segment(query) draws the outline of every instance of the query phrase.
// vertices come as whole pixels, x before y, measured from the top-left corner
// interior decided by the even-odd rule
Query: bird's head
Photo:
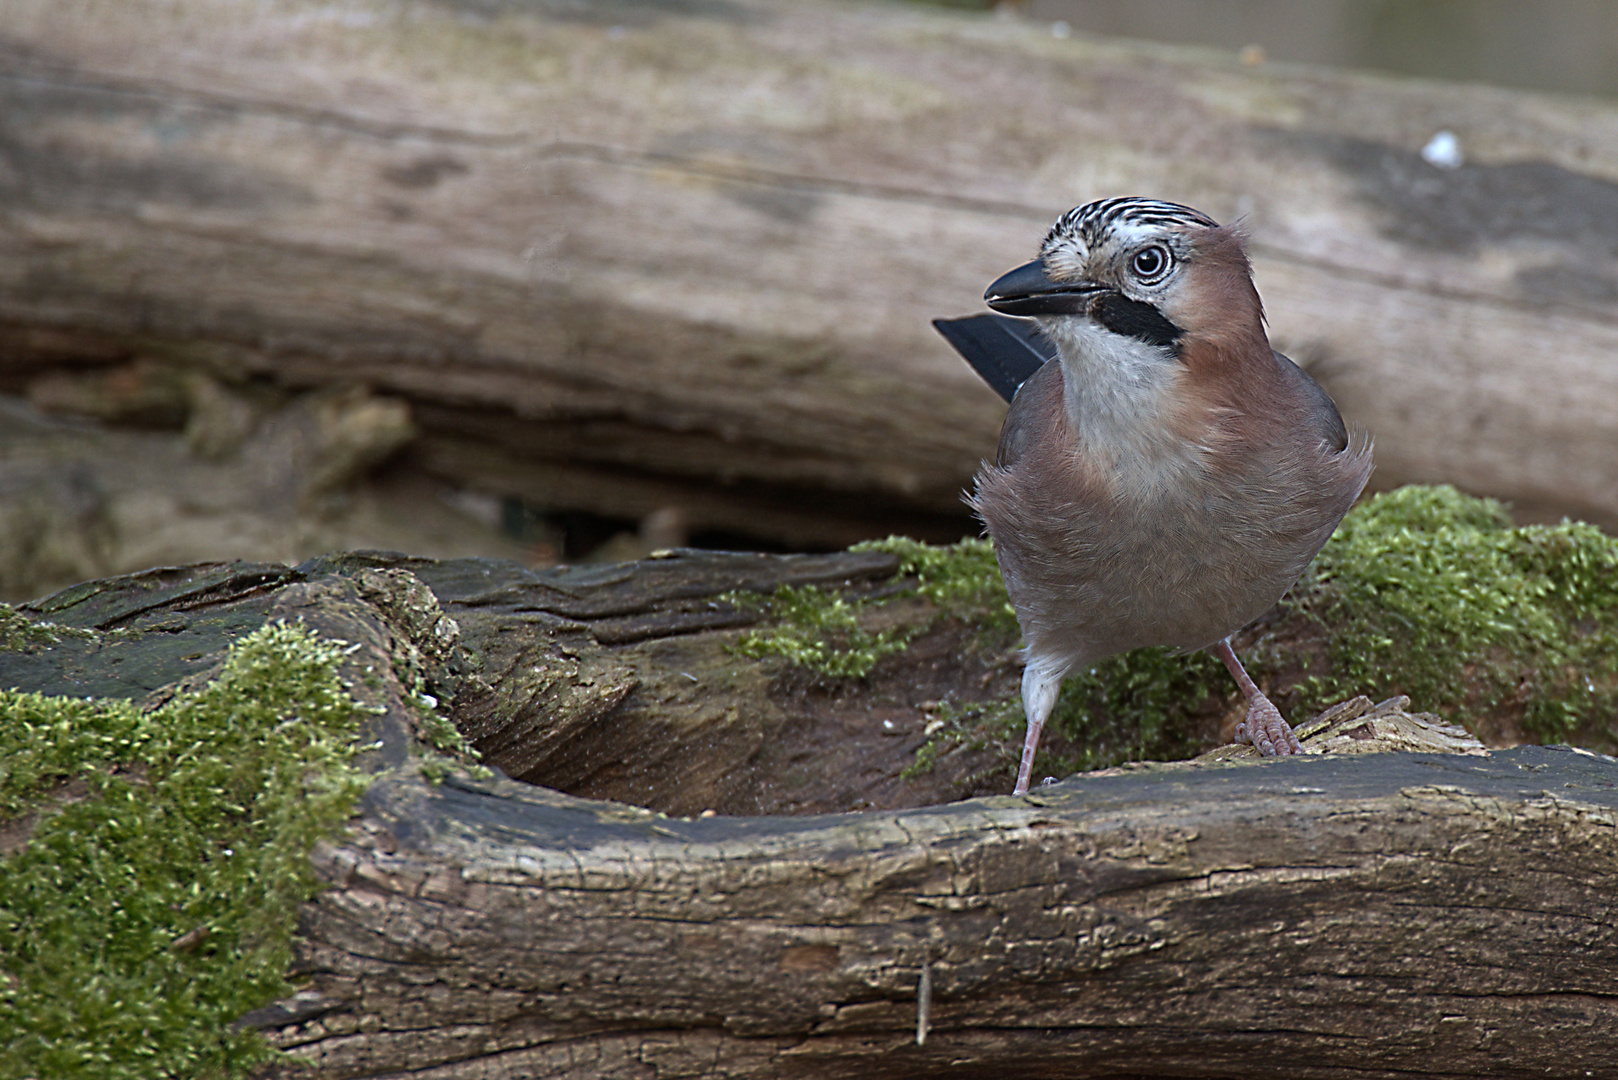
[[[1004,314],[1034,316],[1057,341],[1075,332],[1113,334],[1181,356],[1189,343],[1203,342],[1221,351],[1241,351],[1264,341],[1262,308],[1252,283],[1243,234],[1234,226],[1222,227],[1198,210],[1173,203],[1129,196],[1092,202],[1065,213],[1049,231],[1037,259],[1000,277],[984,295],[989,307]]]

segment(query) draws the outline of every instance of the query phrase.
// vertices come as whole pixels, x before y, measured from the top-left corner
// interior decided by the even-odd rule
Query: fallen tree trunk
[[[1252,227],[1258,278],[1279,344],[1311,369],[1377,440],[1380,485],[1436,479],[1516,500],[1524,511],[1618,522],[1618,419],[1604,404],[1618,393],[1618,281],[1605,266],[1618,234],[1618,110],[1603,103],[1278,66],[1251,69],[1212,53],[1055,39],[1042,26],[916,8],[731,0],[713,4],[592,9],[276,0],[245,9],[181,0],[13,0],[0,31],[0,368],[5,386],[68,409],[106,396],[71,381],[161,368],[297,387],[361,383],[414,407],[414,463],[467,488],[624,519],[678,506],[691,528],[830,547],[889,531],[949,539],[969,528],[957,494],[994,443],[1002,406],[928,329],[930,318],[978,311],[983,285],[1028,256],[1057,212],[1092,197],[1134,191],[1183,200]],[[1417,152],[1436,130],[1457,132],[1465,163],[1440,168]],[[115,406],[150,419],[197,406],[174,394]]]
[[[368,803],[366,831],[321,857],[335,885],[309,912],[307,963],[327,1013],[281,1036],[330,1075],[636,1076],[967,1076],[1028,1071],[1051,1077],[1202,1075],[1338,1077],[1370,1071],[1432,1076],[1612,1075],[1615,857],[1613,763],[1535,747],[1482,758],[1382,755],[1083,780],[1025,800],[990,799],[898,815],[824,819],[665,819],[498,785],[379,786]]]
[[[727,651],[757,612],[725,598],[734,590],[811,583],[856,591],[883,587],[895,561],[869,553],[811,557],[683,556],[627,566],[535,573],[512,563],[344,556],[301,565],[176,568],[88,584],[21,610],[57,625],[55,642],[24,634],[0,655],[0,684],[47,692],[159,698],[206,677],[227,643],[271,618],[290,618],[354,643],[349,679],[378,709],[373,783],[349,832],[316,850],[315,863],[331,887],[304,909],[297,945],[299,995],[245,1016],[322,1078],[485,1076],[947,1077],[1026,1072],[1052,1077],[1210,1075],[1333,1077],[1395,1071],[1414,1076],[1616,1075],[1609,1048],[1618,1033],[1611,974],[1618,962],[1618,763],[1566,747],[1485,751],[1393,703],[1348,703],[1304,734],[1320,756],[1251,765],[1224,760],[1113,769],[1035,791],[931,806],[923,783],[907,810],[804,816],[701,816],[703,800],[740,799],[697,746],[734,770],[727,730],[754,731],[786,666]],[[435,785],[421,775],[429,708],[504,755],[574,756],[588,778],[629,770],[657,800],[695,799],[672,815],[453,770]],[[797,770],[835,801],[845,780],[811,755]],[[1462,753],[1352,753],[1379,743],[1462,748]],[[742,777],[765,797],[794,779],[780,769]],[[889,659],[920,679],[937,661],[923,650]],[[881,680],[845,682],[838,695],[856,702]]]

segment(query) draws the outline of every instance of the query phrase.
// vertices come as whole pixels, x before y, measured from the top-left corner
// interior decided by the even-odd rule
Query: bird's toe
[[[1259,693],[1250,702],[1247,716],[1236,728],[1235,741],[1254,745],[1263,757],[1295,755],[1305,753],[1292,728],[1269,699]]]

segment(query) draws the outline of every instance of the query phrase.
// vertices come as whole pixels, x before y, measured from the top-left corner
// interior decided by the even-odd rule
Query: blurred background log
[[[895,531],[940,540],[975,531],[957,495],[994,443],[1003,407],[930,331],[929,318],[977,311],[985,282],[1030,255],[1057,212],[1093,197],[1138,192],[1190,202],[1223,219],[1246,217],[1274,335],[1378,441],[1378,486],[1437,479],[1514,501],[1522,516],[1618,521],[1618,270],[1618,106],[1568,98],[1239,61],[1232,53],[1054,37],[1047,25],[906,6],[719,0],[595,5],[271,0],[245,7],[184,0],[10,0],[0,21],[0,389],[30,399],[2,418],[6,594],[161,562],[210,557],[295,558],[330,547],[374,545],[438,555],[572,556],[627,526],[628,553],[678,541],[816,549]],[[98,419],[114,431],[40,417],[29,408]],[[1432,151],[1438,131],[1455,133],[1455,153]]]

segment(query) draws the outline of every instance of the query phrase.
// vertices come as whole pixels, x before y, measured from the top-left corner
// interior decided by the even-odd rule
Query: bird
[[[1193,207],[1139,196],[1089,201],[1056,219],[1034,260],[995,279],[983,297],[993,313],[934,323],[1009,403],[994,464],[982,463],[967,501],[986,527],[1023,637],[1022,701],[1027,727],[1013,794],[1027,792],[1039,739],[1067,674],[1134,648],[1162,645],[1185,654],[1205,649],[1224,663],[1247,702],[1235,736],[1268,756],[1303,753],[1293,729],[1245,671],[1230,638],[1273,606],[1298,579],[1362,492],[1373,469],[1371,439],[1347,427],[1327,391],[1269,343],[1263,306],[1253,282],[1243,222],[1222,226]]]

